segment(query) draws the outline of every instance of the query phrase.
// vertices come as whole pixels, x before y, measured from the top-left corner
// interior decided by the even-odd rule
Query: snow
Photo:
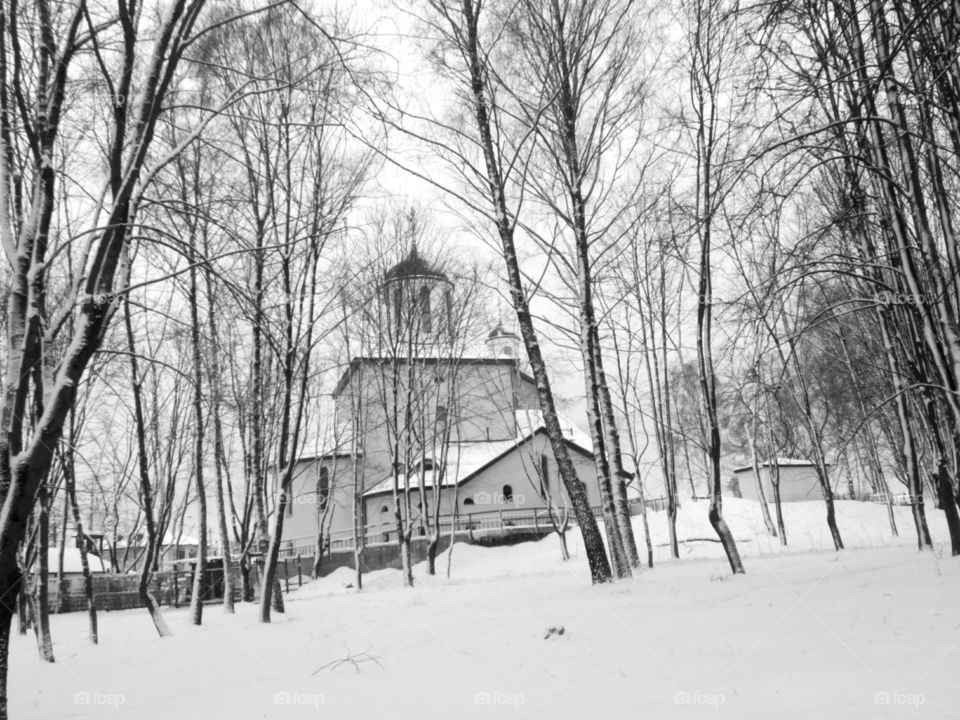
[[[518,437],[522,438],[528,436],[537,430],[545,427],[542,412],[538,410],[524,409],[516,411],[516,420],[518,428]],[[592,440],[589,434],[583,431],[570,419],[562,414],[558,414],[558,420],[563,434],[566,439],[573,442],[587,451],[592,452]]]
[[[128,718],[144,720],[210,718],[581,718],[585,720],[686,718],[757,719],[957,718],[960,693],[955,682],[960,631],[953,608],[960,578],[960,559],[950,559],[942,513],[929,509],[936,550],[918,553],[908,509],[897,508],[901,537],[891,538],[884,505],[838,502],[838,519],[848,550],[832,552],[821,503],[795,503],[784,506],[791,547],[787,551],[765,535],[755,502],[730,500],[723,507],[745,559],[747,575],[733,577],[715,542],[684,542],[681,561],[662,562],[627,581],[596,587],[590,586],[578,531],[570,531],[571,561],[561,562],[556,537],[509,547],[454,546],[452,579],[426,577],[423,565],[415,568],[417,587],[403,589],[398,571],[384,570],[365,575],[363,593],[355,593],[353,572],[345,568],[287,595],[287,612],[268,626],[257,623],[255,605],[240,604],[234,617],[208,605],[201,628],[190,625],[187,610],[164,610],[175,637],[159,640],[144,610],[100,614],[101,646],[88,645],[84,613],[51,617],[57,663],[40,663],[32,635],[12,639],[11,718]],[[712,538],[704,503],[685,503],[680,512],[679,538]],[[666,543],[665,515],[650,513],[654,544]]]
[[[64,573],[83,573],[81,554],[79,549],[74,547],[64,547],[63,569]],[[110,572],[112,568],[109,562],[94,554],[88,552],[87,556],[90,569],[94,573],[103,573]],[[59,565],[59,548],[54,547],[48,549],[48,565],[50,573],[55,573]]]

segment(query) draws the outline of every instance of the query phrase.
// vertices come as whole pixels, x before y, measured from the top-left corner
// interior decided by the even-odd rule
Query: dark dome
[[[388,281],[416,277],[427,277],[445,281],[449,280],[446,275],[433,267],[419,255],[416,244],[414,244],[406,258],[387,270],[384,275],[384,280]]]
[[[488,340],[490,340],[502,337],[517,339],[515,334],[504,329],[502,322],[498,322],[497,326],[488,334]]]

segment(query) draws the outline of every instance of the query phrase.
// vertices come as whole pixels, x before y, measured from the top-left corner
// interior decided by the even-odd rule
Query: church
[[[539,518],[549,528],[549,513],[572,515],[542,421],[533,378],[524,370],[520,338],[500,324],[486,334],[483,351],[467,354],[458,338],[454,282],[420,255],[414,245],[405,258],[384,273],[370,317],[382,329],[363,355],[351,358],[334,390],[337,440],[327,453],[299,459],[284,525],[284,552],[309,554],[322,533],[325,547],[336,549],[352,548],[354,535],[362,527],[366,545],[396,541],[396,507],[399,502],[403,518],[428,524],[439,515],[441,526],[455,517],[473,527],[484,527],[484,519],[497,518],[501,529],[514,517]],[[590,437],[561,416],[561,423],[570,454],[593,507],[601,505]]]

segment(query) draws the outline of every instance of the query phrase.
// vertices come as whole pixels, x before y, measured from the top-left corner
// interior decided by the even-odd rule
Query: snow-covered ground
[[[41,664],[33,637],[14,637],[10,681],[11,719],[116,718],[163,720],[274,718],[541,718],[582,720],[688,718],[960,718],[960,624],[956,611],[960,566],[942,546],[947,534],[940,512],[929,511],[936,552],[917,553],[910,513],[898,508],[901,538],[891,538],[883,506],[839,502],[838,518],[848,549],[838,554],[831,550],[820,502],[787,506],[788,552],[765,536],[756,503],[731,500],[724,507],[746,562],[747,575],[733,578],[716,542],[685,542],[681,561],[663,562],[626,582],[591,588],[577,531],[571,531],[572,560],[561,562],[556,537],[507,548],[454,547],[452,578],[427,578],[417,566],[418,587],[403,590],[398,571],[385,570],[368,575],[362,595],[347,587],[353,574],[345,568],[288,596],[287,612],[269,625],[257,624],[254,606],[239,606],[236,616],[226,616],[218,606],[207,606],[203,627],[192,627],[185,611],[165,611],[175,637],[159,640],[144,610],[100,614],[101,646],[88,645],[83,613],[52,617],[57,663]],[[680,539],[712,537],[704,504],[689,503],[681,510]],[[650,515],[655,544],[667,543],[663,513]]]

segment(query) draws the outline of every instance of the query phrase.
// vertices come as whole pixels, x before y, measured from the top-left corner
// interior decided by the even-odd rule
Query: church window
[[[329,468],[325,466],[321,466],[318,475],[316,493],[317,491],[317,501],[321,510],[325,507],[329,497],[330,487]]]
[[[421,328],[425,332],[431,332],[432,321],[430,299],[430,291],[429,287],[425,286],[420,289]]]
[[[540,484],[541,496],[545,499],[550,495],[550,482],[548,458],[546,454],[542,454],[540,458]]]
[[[503,500],[506,502],[512,502],[513,498],[513,491],[511,485],[508,484],[503,486],[502,491]]]

